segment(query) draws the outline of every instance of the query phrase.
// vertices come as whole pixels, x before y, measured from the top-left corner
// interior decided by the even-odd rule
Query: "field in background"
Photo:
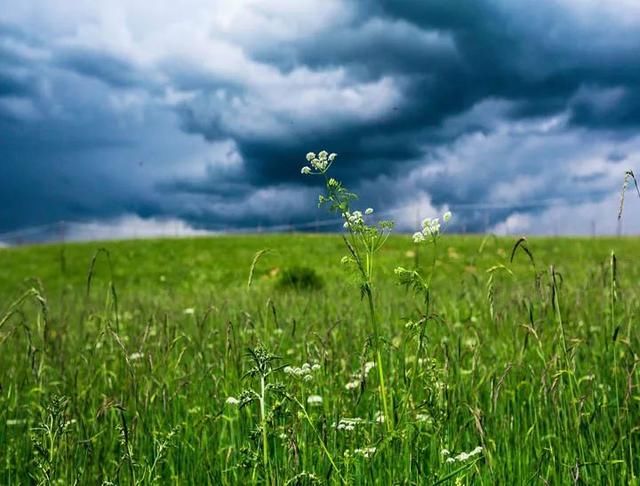
[[[459,481],[463,484],[635,484],[640,470],[640,399],[638,363],[640,292],[639,239],[531,239],[528,243],[534,264],[520,248],[509,262],[515,238],[442,236],[432,287],[433,307],[424,324],[424,343],[406,322],[420,315],[415,297],[396,283],[395,266],[429,268],[431,252],[417,253],[409,237],[393,236],[379,254],[375,287],[393,417],[381,416],[374,356],[367,341],[365,302],[340,262],[345,247],[339,236],[298,235],[260,236],[76,244],[0,249],[0,484],[21,484],[62,480],[62,484],[138,483],[185,484],[299,484],[328,483],[427,484]],[[259,374],[247,374],[255,365],[247,350],[276,354],[262,395]],[[264,421],[259,401],[239,407],[251,388],[264,398]],[[272,249],[257,261],[250,289],[246,285],[254,253],[265,248]],[[88,289],[89,267],[99,247],[109,249],[97,255]]]

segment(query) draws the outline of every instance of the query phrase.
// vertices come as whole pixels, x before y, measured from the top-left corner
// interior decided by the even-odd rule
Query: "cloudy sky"
[[[306,151],[325,149],[339,153],[335,174],[362,195],[362,207],[372,206],[397,220],[401,229],[410,230],[418,216],[432,216],[446,209],[454,210],[457,230],[527,233],[615,232],[620,188],[626,169],[640,169],[640,3],[635,0],[454,0],[386,1],[294,0],[174,1],[154,0],[23,0],[5,3],[0,11],[0,234],[66,220],[75,236],[212,230],[302,224],[327,218],[315,208],[320,180],[300,175]],[[640,231],[640,200],[629,192],[623,228],[626,233]]]

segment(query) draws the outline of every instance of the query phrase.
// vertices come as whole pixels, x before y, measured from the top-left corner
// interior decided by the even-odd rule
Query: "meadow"
[[[637,317],[640,303],[640,241],[632,238],[532,238],[514,248],[517,238],[442,235],[436,246],[417,246],[408,235],[392,235],[378,253],[372,282],[377,330],[373,336],[366,292],[341,259],[348,253],[339,235],[290,234],[54,245],[0,249],[0,484],[636,484],[640,463],[640,406]],[[426,301],[396,270],[397,266],[429,276],[429,297]]]

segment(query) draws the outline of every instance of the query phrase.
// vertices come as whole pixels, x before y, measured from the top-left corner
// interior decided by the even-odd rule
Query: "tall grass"
[[[340,260],[342,241],[337,237],[302,236],[115,243],[86,270],[92,259],[91,245],[66,246],[66,272],[60,272],[57,247],[19,249],[0,252],[0,261],[11,273],[0,276],[0,479],[1,484],[134,484],[169,483],[190,484],[533,484],[634,484],[639,466],[638,320],[639,294],[638,240],[531,239],[518,245],[530,251],[531,258],[511,258],[514,240],[442,237],[436,259],[420,258],[428,266],[410,269],[431,280],[429,300],[398,284],[393,268],[400,262],[413,266],[415,246],[405,237],[391,237],[377,256],[376,311],[389,404],[385,414],[379,391],[380,378],[367,307]],[[321,287],[281,286],[280,275],[302,267],[313,267],[324,283]],[[246,279],[254,254],[264,246],[278,250],[254,262],[250,289]],[[35,270],[42,276],[41,284],[25,278]],[[491,297],[488,301],[487,282],[491,276]],[[88,272],[92,288],[86,293]]]

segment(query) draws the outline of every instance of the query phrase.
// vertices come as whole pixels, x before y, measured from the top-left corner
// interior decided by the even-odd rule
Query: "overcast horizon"
[[[453,211],[452,231],[530,234],[616,234],[621,185],[626,171],[640,166],[640,2],[584,0],[339,1],[189,1],[181,2],[24,0],[5,4],[0,12],[0,234],[29,234],[44,228],[42,239],[58,239],[60,221],[66,221],[64,239],[201,234],[212,231],[260,229],[337,230],[315,206],[322,181],[299,174],[308,151],[337,151],[336,174],[362,198],[357,204],[396,219],[398,231],[413,231],[417,219]],[[621,230],[625,234],[640,234],[640,200],[630,184]]]

